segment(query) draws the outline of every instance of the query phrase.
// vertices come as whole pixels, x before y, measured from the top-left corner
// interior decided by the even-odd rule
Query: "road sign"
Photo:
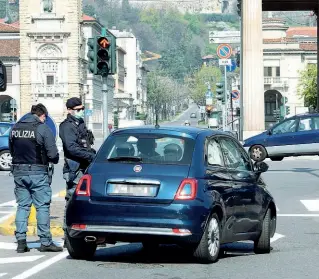
[[[213,93],[211,91],[207,91],[206,94],[206,99],[211,98],[213,97]]]
[[[226,37],[224,38],[209,38],[209,43],[212,44],[239,44],[240,42],[240,37]]]
[[[226,67],[226,71],[228,72],[232,72],[235,71],[236,67],[237,69],[236,61],[235,60],[231,60],[231,65]]]
[[[219,38],[228,37],[240,37],[240,31],[209,31],[209,37]]]
[[[205,113],[205,106],[200,106],[200,112],[201,114]]]
[[[45,124],[47,124],[53,133],[53,134],[55,138],[55,140],[57,140],[58,132],[57,126],[54,120],[50,116],[49,114],[46,118],[46,120]],[[20,119],[19,121],[23,120],[32,114],[30,113],[26,113],[28,114],[23,115]]]
[[[238,100],[240,96],[240,92],[237,90],[233,90],[232,93],[232,100]]]
[[[232,47],[230,45],[226,44],[222,44],[218,46],[217,50],[217,54],[220,59],[228,59],[232,54]]]
[[[236,44],[240,43],[240,31],[210,31],[209,34],[209,43],[212,44],[229,44],[231,43]]]
[[[231,59],[219,59],[219,65],[222,66],[231,66],[232,64],[231,63]]]

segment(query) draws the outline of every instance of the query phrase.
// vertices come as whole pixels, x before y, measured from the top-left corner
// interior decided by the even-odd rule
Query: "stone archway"
[[[17,103],[15,99],[8,95],[1,95],[0,98],[0,122],[13,122],[17,121]]]
[[[275,90],[268,90],[264,93],[265,111],[265,128],[268,129],[270,125],[277,123],[277,120],[275,116],[274,115],[274,110],[280,110],[280,106],[282,105],[282,100],[281,102],[282,96],[282,95],[279,91]]]

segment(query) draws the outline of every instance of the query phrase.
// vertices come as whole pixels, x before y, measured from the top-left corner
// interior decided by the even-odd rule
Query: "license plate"
[[[108,195],[121,196],[125,196],[146,197],[155,197],[157,193],[157,186],[149,185],[137,185],[117,184],[108,184],[107,193]]]

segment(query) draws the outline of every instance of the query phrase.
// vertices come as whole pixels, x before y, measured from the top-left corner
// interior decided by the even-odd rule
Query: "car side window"
[[[219,140],[225,159],[225,163],[227,168],[243,171],[252,171],[251,162],[248,156],[242,151],[237,143],[233,140],[229,138],[222,138]]]
[[[220,144],[215,140],[217,139],[209,139],[207,145],[207,161],[209,165],[220,166],[225,166],[222,150]]]
[[[276,134],[290,133],[295,132],[297,123],[298,122],[294,119],[289,119],[291,120],[287,120],[277,126],[273,128],[272,133],[273,134],[275,135]]]
[[[310,118],[303,118],[301,119],[300,119],[298,128],[298,132],[301,131],[309,131],[313,130],[312,119]]]

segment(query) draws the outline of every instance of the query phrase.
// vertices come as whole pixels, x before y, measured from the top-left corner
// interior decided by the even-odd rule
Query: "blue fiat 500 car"
[[[177,244],[183,246],[193,253],[196,258],[203,262],[209,263],[217,261],[221,244],[245,240],[254,241],[254,252],[259,253],[270,253],[270,240],[276,229],[276,205],[261,177],[261,173],[267,171],[268,167],[264,162],[252,164],[251,159],[237,140],[226,133],[190,127],[165,127],[157,128],[144,126],[117,130],[108,137],[100,149],[95,159],[79,182],[66,210],[66,222],[67,226],[66,245],[71,257],[79,259],[87,259],[93,256],[98,244],[122,242],[141,242],[146,249],[154,249],[160,244]]]

